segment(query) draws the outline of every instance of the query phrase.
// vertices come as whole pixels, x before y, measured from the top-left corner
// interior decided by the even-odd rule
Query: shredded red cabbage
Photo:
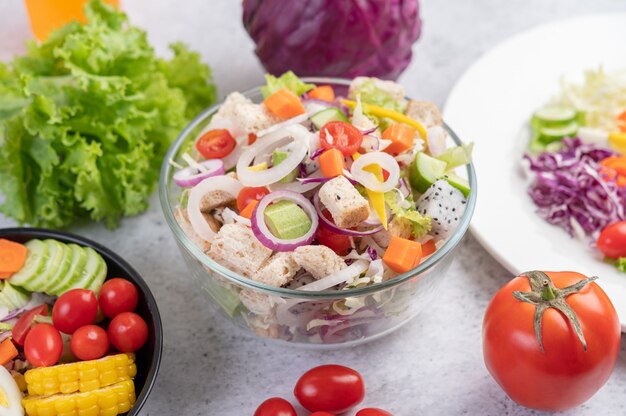
[[[615,154],[609,149],[583,143],[577,138],[564,138],[562,149],[556,152],[543,152],[534,159],[526,154],[525,159],[529,161],[531,171],[536,172],[536,178],[527,191],[538,208],[537,213],[551,224],[564,228],[573,237],[575,232],[572,219],[578,223],[587,236],[595,240],[600,231],[609,224],[625,219],[624,208],[626,201],[626,188],[617,186],[613,180],[609,180],[600,173],[600,161]]]

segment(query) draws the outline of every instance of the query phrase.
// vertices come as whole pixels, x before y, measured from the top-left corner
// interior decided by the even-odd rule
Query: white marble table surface
[[[511,276],[468,235],[459,247],[445,294],[423,314],[389,337],[360,347],[329,352],[320,352],[280,346],[233,331],[231,324],[214,313],[194,285],[187,278],[176,246],[153,194],[151,208],[144,214],[124,220],[120,229],[110,231],[99,225],[71,230],[100,242],[121,254],[144,276],[156,297],[163,320],[165,339],[162,364],[157,383],[142,413],[148,415],[204,415],[237,416],[251,415],[258,404],[268,397],[281,396],[291,399],[291,391],[298,376],[310,367],[325,363],[338,363],[357,368],[363,375],[367,385],[366,405],[385,408],[397,415],[538,415],[512,402],[488,374],[483,363],[481,345],[481,323],[484,311],[491,296]],[[443,103],[455,81],[476,58],[508,36],[549,20],[590,13],[626,10],[626,2],[619,0],[574,1],[570,0],[426,0],[422,2],[423,36],[414,48],[414,61],[401,79],[410,95]],[[236,0],[123,0],[124,6],[134,23],[148,30],[150,39],[160,53],[165,53],[167,43],[182,39],[201,52],[213,68],[220,95],[260,84],[263,72],[253,52],[253,45],[241,25],[241,2]],[[566,415],[626,415],[626,344],[624,336],[619,361],[610,381],[590,400]],[[0,60],[24,51],[23,41],[30,36],[22,1],[0,0]],[[14,222],[0,216],[0,227],[13,226]]]

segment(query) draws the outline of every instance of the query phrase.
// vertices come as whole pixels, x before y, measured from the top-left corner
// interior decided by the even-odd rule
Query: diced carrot
[[[416,133],[416,130],[406,124],[394,123],[385,130],[382,135],[383,139],[391,140],[391,144],[382,151],[394,155],[396,155],[412,147]]]
[[[18,351],[10,338],[6,338],[0,345],[0,365],[4,365],[10,361],[18,355]]]
[[[6,279],[10,278],[13,274],[12,272],[0,272],[0,279]]]
[[[287,119],[305,113],[304,107],[299,97],[289,90],[282,88],[273,93],[264,100],[264,104],[268,110],[280,118]]]
[[[19,271],[25,263],[28,251],[27,247],[22,244],[7,240],[8,239],[0,239],[0,272],[8,272],[13,273]]]
[[[432,239],[427,242],[422,244],[422,256],[424,257],[428,256],[432,254],[436,251],[436,247],[434,239]]]
[[[239,214],[241,216],[248,219],[251,219],[254,210],[258,204],[258,200],[251,200],[248,204]]]
[[[322,153],[319,157],[320,168],[324,177],[333,178],[339,175],[342,175],[345,167],[344,157],[341,151],[335,148],[331,148]]]
[[[626,123],[626,111],[625,109],[622,113],[617,116],[617,120],[623,123]]]
[[[626,156],[611,156],[602,160],[600,163],[601,166],[613,169],[619,176],[626,176]]]
[[[249,133],[248,136],[248,145],[251,145],[255,143],[257,139],[257,137],[255,133]]]
[[[389,245],[383,257],[383,262],[389,266],[393,270],[398,273],[403,273],[412,269],[418,265],[422,257],[422,245],[419,243],[414,241],[393,236]]]
[[[328,85],[320,86],[313,89],[307,93],[310,98],[317,99],[329,102],[331,102],[335,99],[335,95],[332,87]]]

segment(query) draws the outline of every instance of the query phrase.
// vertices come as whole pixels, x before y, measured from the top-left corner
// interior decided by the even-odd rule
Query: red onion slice
[[[206,221],[200,209],[202,198],[209,192],[219,190],[224,191],[232,195],[236,198],[243,186],[239,181],[229,176],[222,175],[207,178],[191,189],[187,206],[189,220],[195,232],[206,241],[210,242],[216,234]]]
[[[257,239],[265,246],[275,251],[294,251],[297,247],[309,244],[313,239],[319,223],[317,214],[315,209],[309,200],[300,194],[292,191],[276,191],[268,194],[261,199],[253,212],[251,220],[252,230]],[[301,237],[293,239],[281,239],[273,235],[265,223],[264,211],[271,203],[284,200],[293,202],[302,208],[310,218],[311,224],[309,231]]]
[[[205,169],[205,171],[200,171],[194,166],[187,167],[176,172],[173,176],[173,180],[179,187],[188,188],[193,187],[207,178],[210,177],[224,174],[224,163],[219,159],[210,159],[197,163]]]
[[[341,228],[336,225],[331,221],[326,218],[323,213],[323,209],[319,197],[318,191],[314,196],[313,201],[315,209],[324,227],[338,234],[350,236],[355,237],[361,237],[371,235],[377,233],[383,229],[383,225],[380,223],[375,227],[369,230],[364,231],[360,231]]]
[[[361,184],[372,191],[379,192],[388,192],[396,186],[400,177],[400,169],[396,160],[389,154],[382,152],[371,152],[363,155],[353,162],[351,169],[352,176]],[[362,169],[373,164],[378,164],[390,174],[386,181],[380,182],[373,173],[365,171]]]

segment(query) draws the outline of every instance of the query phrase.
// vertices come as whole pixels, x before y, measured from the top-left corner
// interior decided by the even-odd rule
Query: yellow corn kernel
[[[115,416],[129,411],[135,402],[134,382],[131,380],[125,380],[112,385],[88,392],[80,392],[69,394],[58,394],[50,396],[27,396],[21,401],[28,416]]]
[[[42,395],[46,396],[60,393],[64,394],[93,391],[109,385],[134,378],[136,374],[136,366],[134,362],[134,354],[118,354],[95,360],[32,369],[24,373],[29,395]]]

